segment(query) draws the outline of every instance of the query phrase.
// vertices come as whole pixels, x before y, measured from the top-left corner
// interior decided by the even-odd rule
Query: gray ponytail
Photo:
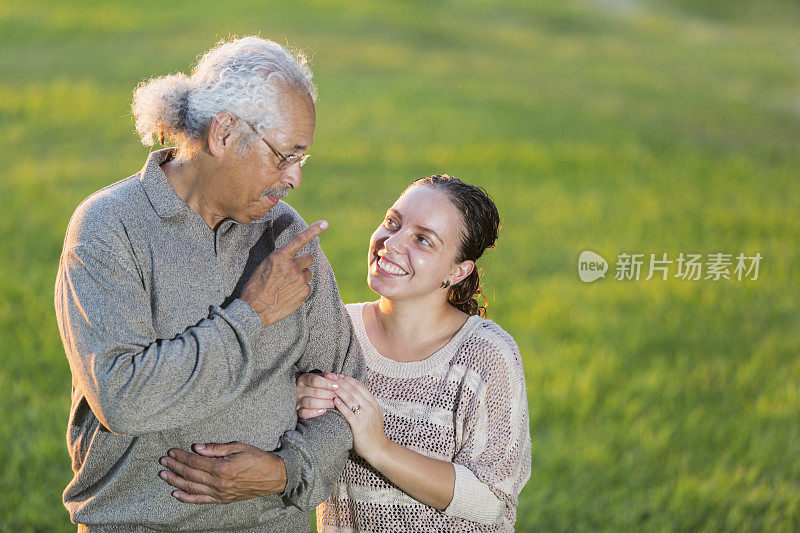
[[[162,77],[154,78],[142,83],[135,89],[133,98],[132,111],[136,120],[135,127],[145,146],[153,146],[155,138],[163,145],[165,136],[175,137],[184,134],[193,137],[199,136],[200,132],[187,127],[187,108],[190,89],[190,78],[182,73]]]

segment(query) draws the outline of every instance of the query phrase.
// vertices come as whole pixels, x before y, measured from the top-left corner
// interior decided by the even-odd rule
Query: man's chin
[[[254,222],[263,219],[275,205],[270,205],[264,209],[258,210],[253,212],[250,216],[251,220],[248,222]]]

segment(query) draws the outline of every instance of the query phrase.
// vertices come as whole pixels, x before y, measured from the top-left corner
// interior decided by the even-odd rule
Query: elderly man
[[[293,57],[277,44],[254,36],[220,44],[203,56],[190,77],[180,74],[145,81],[135,92],[133,107],[137,130],[146,145],[168,136],[177,147],[152,152],[139,173],[92,194],[78,207],[69,224],[56,283],[55,304],[60,331],[73,376],[72,404],[67,437],[75,474],[64,493],[64,503],[81,531],[309,531],[308,510],[326,498],[344,463],[353,439],[346,421],[334,413],[298,423],[295,411],[297,373],[315,369],[360,375],[363,362],[330,267],[315,238],[328,226],[323,220],[308,228],[297,213],[280,199],[301,184],[301,171],[314,135],[316,91],[303,56]],[[224,453],[252,457],[259,466],[241,473],[251,481],[246,491],[212,498],[232,505],[188,505],[171,496],[172,488],[160,478],[170,475],[158,461],[170,447],[187,449],[194,443],[231,441]],[[225,458],[202,458],[217,462],[225,473]]]

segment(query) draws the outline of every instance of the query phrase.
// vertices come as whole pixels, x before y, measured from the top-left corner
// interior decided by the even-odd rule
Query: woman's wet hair
[[[463,224],[460,243],[455,262],[469,260],[476,262],[486,250],[495,246],[501,225],[499,213],[491,197],[484,188],[464,183],[457,178],[444,174],[440,174],[417,179],[408,187],[423,186],[431,187],[446,193],[451,202],[461,214]],[[484,316],[486,311],[486,298],[482,296],[482,289],[479,275],[477,263],[471,273],[461,281],[448,289],[448,302],[458,309],[470,315]],[[479,304],[478,297],[482,297],[483,305]]]

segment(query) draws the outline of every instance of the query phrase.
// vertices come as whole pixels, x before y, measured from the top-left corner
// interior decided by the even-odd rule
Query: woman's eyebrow
[[[417,228],[421,231],[429,234],[436,238],[439,242],[443,243],[443,241],[435,231],[431,229],[424,226],[419,226],[418,224]]]

